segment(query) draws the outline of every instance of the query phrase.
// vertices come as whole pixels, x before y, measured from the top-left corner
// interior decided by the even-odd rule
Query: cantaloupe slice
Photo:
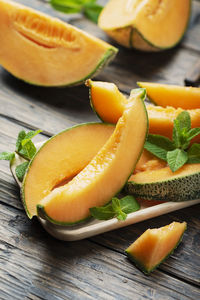
[[[161,264],[175,250],[182,239],[182,237],[187,227],[186,221],[182,223],[174,222],[170,224],[160,228],[150,229],[146,230],[137,240],[126,249],[126,252],[131,261],[133,261],[145,274],[149,274],[151,272]]]
[[[21,192],[24,205],[28,216],[31,218],[36,214],[36,205],[56,187],[69,181],[81,171],[91,160],[95,156],[99,150],[106,142],[114,130],[114,126],[108,124],[96,123],[89,123],[87,124],[77,125],[62,132],[48,140],[38,151],[32,160],[23,181]]]
[[[115,84],[111,83],[88,80],[87,84],[90,86],[90,98],[91,106],[98,116],[102,121],[115,124],[123,112],[124,107],[126,103],[126,97],[120,92]],[[182,108],[166,107],[157,106],[153,105],[147,105],[147,109],[149,121],[149,133],[155,134],[159,134],[167,137],[172,139],[173,123],[174,119],[184,110]],[[190,115],[191,119],[191,128],[200,127],[200,100],[199,102],[199,109],[189,109],[187,110]],[[196,136],[192,141],[192,143],[197,142],[195,143],[200,143],[200,136]],[[159,96],[159,84],[158,86],[157,98]],[[187,88],[184,88],[182,92],[184,93],[184,89],[187,94]],[[166,88],[166,99],[168,96],[168,92]],[[142,87],[146,87],[146,85],[141,84]],[[188,102],[190,101],[188,93]],[[147,87],[147,94],[148,92],[148,85]],[[200,88],[199,90],[199,97],[200,95]],[[155,87],[155,93],[156,91],[156,85]],[[166,86],[170,88],[167,84]]]
[[[145,90],[141,89],[135,92],[133,90],[125,108],[122,116],[118,121],[115,130],[107,142],[87,166],[75,177],[67,184],[54,190],[37,204],[38,211],[38,215],[56,224],[69,225],[83,221],[90,216],[89,208],[96,206],[101,206],[106,204],[124,185],[130,175],[133,171],[143,149],[148,127],[148,120],[144,103]],[[132,129],[134,125],[134,132]]]
[[[95,37],[90,35],[83,31],[59,20],[14,2],[7,0],[0,0],[0,63],[4,68],[15,76],[27,82],[38,85],[47,86],[62,86],[78,84],[84,82],[85,79],[90,78],[114,57],[117,51],[117,49]]]
[[[171,48],[179,42],[185,31],[188,23],[190,12],[191,0],[110,0],[105,7],[100,15],[98,23],[99,27],[120,44],[127,47],[133,47],[145,51],[156,51]]]
[[[138,82],[139,86],[146,89],[149,100],[155,104],[164,107],[171,106],[175,108],[190,109],[200,109],[200,88],[190,87],[179,86],[173,85],[155,83],[143,82]]]

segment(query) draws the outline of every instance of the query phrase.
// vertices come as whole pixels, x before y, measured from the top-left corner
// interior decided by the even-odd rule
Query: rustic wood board
[[[200,221],[199,217],[200,205],[188,208],[162,216],[78,242],[61,242],[49,236],[42,228],[37,219],[28,220],[23,209],[19,196],[19,190],[10,173],[7,162],[1,162],[0,169],[0,299],[127,299],[200,299],[200,293],[200,229]],[[43,140],[65,128],[81,122],[98,120],[89,106],[88,91],[84,86],[69,89],[43,88],[28,85],[14,78],[0,67],[0,151],[13,151],[17,134],[21,128],[25,130],[39,128],[43,129],[43,133],[37,137],[37,141]],[[200,56],[200,3],[194,0],[193,11],[189,29],[181,45],[172,50],[156,54],[152,53],[146,54],[119,47],[120,51],[115,61],[106,68],[96,79],[117,83],[122,91],[127,93],[136,86],[136,81],[143,80],[183,84],[184,77],[187,71]],[[188,228],[182,243],[174,254],[149,277],[145,276],[128,261],[124,253],[124,249],[149,227],[158,227],[169,223],[174,220],[188,222]],[[33,0],[28,3],[32,7],[69,21],[73,24],[97,36],[110,41],[96,26],[79,15],[73,16],[64,15],[56,12],[44,1]],[[18,0],[22,3],[27,4],[26,0]]]

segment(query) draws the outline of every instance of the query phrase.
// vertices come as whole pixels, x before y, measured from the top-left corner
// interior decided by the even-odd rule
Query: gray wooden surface
[[[200,299],[200,205],[188,208],[85,240],[76,242],[61,242],[48,235],[41,227],[37,219],[29,220],[26,216],[19,198],[19,190],[10,173],[7,162],[1,161],[0,166],[0,299],[119,299]],[[40,128],[44,131],[36,140],[43,140],[65,128],[80,122],[97,120],[90,107],[88,97],[88,90],[84,86],[60,89],[52,88],[42,88],[29,85],[17,80],[0,67],[0,151],[13,151],[17,134],[22,129],[33,129]],[[127,93],[136,86],[136,81],[143,80],[179,84],[183,84],[185,73],[200,56],[200,3],[194,0],[191,22],[185,38],[179,46],[171,50],[160,53],[143,53],[119,47],[119,53],[114,62],[107,67],[96,79],[106,81],[115,82],[123,92]],[[188,225],[183,241],[175,253],[150,276],[145,276],[129,262],[124,253],[124,249],[149,227],[158,227],[168,224],[173,221],[187,221]],[[56,12],[45,2],[37,0],[32,0],[27,3],[32,7],[61,18],[105,40],[111,41],[93,24],[79,15],[67,16]],[[18,1],[27,4],[25,0]]]

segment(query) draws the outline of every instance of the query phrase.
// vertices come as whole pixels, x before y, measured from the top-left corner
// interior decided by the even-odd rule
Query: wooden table
[[[160,300],[169,299],[200,299],[200,205],[198,205],[133,225],[84,240],[75,242],[62,242],[53,238],[45,232],[35,217],[31,222],[26,216],[20,200],[19,190],[10,173],[7,162],[1,161],[0,166],[1,173],[0,178],[0,299],[57,299],[156,299]],[[97,120],[89,105],[88,90],[84,86],[58,89],[54,88],[42,88],[26,84],[14,78],[0,67],[0,151],[12,151],[15,147],[16,136],[21,129],[26,130],[40,128],[44,131],[36,140],[42,140],[74,124],[89,121]],[[160,53],[143,53],[119,47],[119,53],[114,62],[107,67],[96,79],[104,81],[115,82],[124,93],[129,93],[130,89],[135,88],[137,80],[182,84],[186,72],[200,56],[200,3],[194,0],[191,22],[185,38],[179,46],[172,50]],[[186,221],[189,225],[183,241],[173,255],[150,276],[143,275],[126,257],[123,250],[149,227],[158,227],[168,224],[173,221]],[[103,39],[108,40],[104,33],[94,24],[79,15],[69,16],[61,14],[53,10],[48,4],[38,0],[30,0],[29,5],[35,8],[61,18]],[[27,4],[25,0],[18,1]]]

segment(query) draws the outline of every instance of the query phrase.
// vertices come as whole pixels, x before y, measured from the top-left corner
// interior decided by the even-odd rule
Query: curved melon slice
[[[143,101],[145,96],[145,90],[141,89],[136,92],[132,92],[123,113],[116,126],[115,130],[107,142],[100,150],[90,163],[75,177],[67,184],[54,190],[37,205],[38,211],[38,215],[56,224],[69,225],[83,221],[90,216],[89,208],[96,206],[101,206],[106,204],[124,185],[130,175],[133,171],[143,149],[148,127],[148,121],[145,106]],[[134,132],[132,129],[134,125]]]
[[[180,41],[186,29],[190,14],[190,10],[191,0],[114,0],[110,0],[105,7],[100,15],[98,23],[99,27],[120,44],[127,47],[133,47],[145,51],[156,51],[173,47]]]
[[[133,261],[145,274],[149,274],[151,272],[156,268],[166,259],[172,254],[177,247],[181,241],[184,233],[187,227],[186,221],[182,223],[174,222],[170,224],[160,228],[150,229],[146,230],[137,240],[126,249],[126,252],[131,261]]]
[[[200,164],[185,164],[184,166],[175,172],[172,172],[168,166],[155,170],[147,170],[134,174],[130,177],[129,181],[126,185],[126,189],[128,193],[143,199],[147,200],[170,201],[181,201],[194,200],[200,198]]]
[[[61,86],[72,85],[82,83],[85,79],[90,78],[115,56],[117,49],[95,37],[68,24],[37,11],[14,2],[4,0],[0,0],[0,39],[1,43],[0,50],[0,64],[8,71],[15,76],[27,82],[38,85],[47,86]]]
[[[171,106],[175,108],[190,109],[195,109],[200,108],[200,88],[190,87],[179,86],[173,85],[154,83],[142,82],[138,82],[139,86],[146,89],[149,100],[155,104],[164,107]]]
[[[89,123],[87,124],[77,125],[62,132],[54,136],[45,143],[38,151],[32,160],[30,164],[22,185],[22,199],[28,216],[31,218],[36,214],[36,205],[56,187],[65,183],[70,180],[82,170],[91,160],[95,156],[99,150],[106,142],[114,130],[114,126],[100,123]]]

